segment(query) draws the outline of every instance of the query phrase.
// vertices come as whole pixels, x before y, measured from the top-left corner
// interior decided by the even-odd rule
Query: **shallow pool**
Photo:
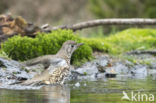
[[[124,76],[119,77],[121,78],[111,78],[103,80],[91,81],[73,81],[68,84],[69,85],[63,86],[58,86],[60,85],[54,86],[45,86],[40,89],[36,90],[18,90],[0,89],[0,103],[71,103],[121,103],[126,103],[124,102],[131,103],[136,102],[136,103],[140,102],[141,103],[156,103],[155,97],[153,102],[153,96],[156,96],[156,79],[149,76],[147,78],[141,79],[127,78]],[[123,98],[126,94],[129,98]]]

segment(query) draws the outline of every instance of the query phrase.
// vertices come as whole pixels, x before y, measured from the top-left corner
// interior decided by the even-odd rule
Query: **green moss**
[[[74,33],[70,30],[58,30],[48,34],[43,33],[38,35],[36,38],[32,38],[26,37],[15,36],[9,39],[4,43],[2,45],[2,50],[0,51],[3,51],[12,58],[16,60],[21,60],[21,61],[25,60],[39,56],[49,54],[55,54],[61,47],[63,43],[67,40],[72,40],[86,44],[82,46],[77,50],[75,51],[72,57],[72,64],[78,65],[92,59],[92,51],[97,51],[111,54],[112,55],[118,55],[129,51],[136,50],[143,50],[156,49],[156,30],[154,29],[128,29],[121,32],[111,35],[107,37],[99,38],[80,38],[79,36],[72,34]]]
[[[84,42],[78,36],[74,35],[72,31],[70,30],[58,30],[56,31],[51,32],[53,33],[45,34],[43,33],[38,35],[36,38],[32,38],[26,37],[15,36],[9,39],[4,43],[2,45],[2,50],[13,59],[18,60],[24,61],[25,60],[33,58],[39,56],[49,54],[56,54],[57,52],[61,47],[64,42],[68,40],[73,40],[77,42]],[[72,57],[72,63],[77,65],[89,60],[92,58],[92,49],[86,44],[85,44],[75,51]]]
[[[156,49],[156,30],[154,29],[128,29],[123,31],[109,36],[110,37],[100,38],[84,39],[93,50],[102,51],[115,55],[116,55],[130,51],[135,50],[143,50]]]
[[[0,50],[0,57],[5,59],[10,60],[10,59],[6,53],[4,51]]]

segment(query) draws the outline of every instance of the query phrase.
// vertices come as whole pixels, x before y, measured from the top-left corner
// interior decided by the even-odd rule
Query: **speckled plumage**
[[[34,65],[40,63],[44,65],[46,69],[43,73],[37,75],[31,79],[29,80],[24,81],[22,84],[25,85],[29,85],[33,84],[31,85],[42,84],[62,84],[64,83],[64,79],[67,77],[70,70],[70,60],[73,52],[81,45],[83,44],[81,43],[77,43],[73,41],[69,40],[65,42],[62,47],[56,55],[47,55],[39,57],[36,58],[25,62],[26,65]]]

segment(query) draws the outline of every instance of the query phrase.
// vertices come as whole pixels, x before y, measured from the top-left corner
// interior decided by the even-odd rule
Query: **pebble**
[[[76,87],[80,87],[80,83],[78,82],[76,83],[75,84]]]

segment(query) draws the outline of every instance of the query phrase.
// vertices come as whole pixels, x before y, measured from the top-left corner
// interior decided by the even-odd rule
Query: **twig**
[[[40,27],[36,26],[32,24],[28,24],[28,26],[29,27],[25,28],[25,35],[29,36],[30,37],[34,37],[36,36],[35,32],[39,31],[44,32],[50,32],[54,30],[61,29],[70,29],[74,31],[83,29],[87,28],[92,27],[103,25],[156,25],[156,19],[150,19],[146,18],[148,19],[137,18],[125,19],[114,18],[112,19],[101,19],[93,20],[82,22],[76,24],[70,25],[66,25],[58,26],[50,28],[51,27],[47,24],[44,25]],[[10,35],[5,35],[5,33],[3,33],[1,29],[3,29],[1,28],[5,26],[4,25],[0,25],[0,44],[3,41],[7,40],[7,38],[14,36],[16,34],[18,34],[18,32],[14,34]]]
[[[102,19],[92,20],[84,22],[76,23],[78,24],[69,25],[65,25],[53,27],[52,26],[51,30],[64,29],[72,29],[73,31],[80,30],[86,28],[98,26],[105,25],[156,25],[156,19],[150,19],[146,18],[148,19],[139,18],[135,18],[127,19],[123,18],[123,19],[114,18],[112,19]]]

